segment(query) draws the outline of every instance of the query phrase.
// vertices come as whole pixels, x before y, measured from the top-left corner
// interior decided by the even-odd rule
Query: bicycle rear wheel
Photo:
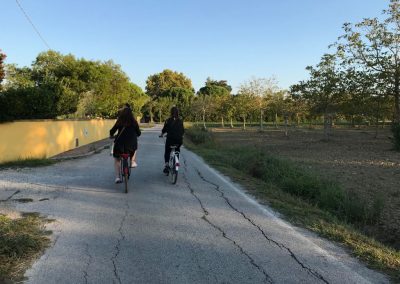
[[[172,184],[176,184],[178,175],[178,170],[177,172],[174,168],[171,173],[171,180]]]
[[[125,189],[125,193],[128,193],[128,173],[124,173],[124,181]]]
[[[126,193],[128,193],[128,183],[130,171],[128,161],[127,159],[123,159],[121,160],[122,168],[121,174],[124,181],[125,194]]]

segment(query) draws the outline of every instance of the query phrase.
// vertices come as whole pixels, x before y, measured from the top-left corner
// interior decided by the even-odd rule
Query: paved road
[[[172,185],[162,173],[163,141],[157,137],[159,129],[145,130],[140,139],[138,161],[139,167],[134,171],[129,194],[123,194],[123,186],[114,184],[112,160],[107,151],[85,158],[62,162],[50,167],[29,169],[0,171],[0,191],[12,194],[19,190],[11,199],[32,198],[34,202],[17,204],[17,210],[39,212],[57,220],[49,226],[53,231],[54,243],[26,274],[28,283],[278,283],[388,283],[387,278],[366,268],[350,257],[341,249],[301,229],[293,227],[280,219],[269,209],[260,205],[235,185],[209,167],[193,153],[183,149],[181,156],[182,167],[177,185]]]

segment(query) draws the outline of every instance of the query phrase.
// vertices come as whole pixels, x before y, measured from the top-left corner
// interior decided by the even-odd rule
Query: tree
[[[225,89],[231,94],[232,88],[230,85],[228,85],[226,80],[222,80],[216,81],[218,80],[212,80],[209,76],[206,80],[205,85],[204,87],[200,88],[199,93],[206,94],[208,93],[207,88],[214,86],[216,86],[221,87]],[[210,94],[209,92],[208,94]]]
[[[155,102],[154,109],[157,114],[158,114],[158,118],[159,122],[163,122],[164,121],[163,119],[169,116],[169,112],[172,107],[176,105],[176,100],[170,97],[168,97],[164,96],[166,97],[161,97],[157,98],[154,102]]]
[[[206,119],[213,111],[215,106],[214,103],[212,96],[204,95],[201,94],[196,96],[194,100],[192,105],[192,109],[196,116],[198,115],[202,118],[203,126],[204,130],[206,127]]]
[[[6,90],[11,88],[15,89],[22,88],[26,88],[33,87],[36,85],[34,80],[33,77],[32,69],[28,67],[25,67],[19,68],[14,64],[7,64],[5,67],[5,75],[6,81],[3,87]]]
[[[31,68],[27,67],[19,68],[14,65],[7,65],[5,91],[2,95],[1,102],[14,101],[18,98],[22,102],[14,108],[8,108],[2,115],[2,119],[38,118],[61,117],[115,117],[123,104],[130,103],[136,115],[140,115],[141,109],[148,99],[147,95],[142,91],[140,87],[130,82],[128,76],[124,73],[119,65],[111,61],[102,62],[77,59],[72,55],[63,55],[57,52],[49,50],[38,55]],[[37,97],[39,107],[34,114],[28,111],[34,108],[24,103],[31,97]],[[23,111],[17,110],[21,105],[30,109]],[[5,103],[0,106],[2,112],[5,107]],[[43,98],[39,96],[43,92]],[[48,106],[43,105],[48,102]]]
[[[141,111],[144,106],[150,99],[150,97],[146,95],[142,89],[137,85],[133,83],[128,83],[128,88],[129,94],[127,100],[127,101],[131,106],[133,112],[136,116],[140,116],[142,115]]]
[[[178,73],[178,72],[166,69],[159,73],[152,75],[150,75],[146,81],[146,92],[150,97],[154,99],[160,97],[166,92],[168,92],[171,88],[178,87],[191,90],[193,89],[191,80],[182,73]]]
[[[225,101],[223,106],[225,110],[226,114],[226,115],[229,119],[230,123],[230,127],[233,128],[233,118],[236,112],[236,108],[235,103],[234,96],[230,96],[230,98],[229,99]]]
[[[248,97],[252,101],[253,101],[256,106],[254,108],[258,108],[259,112],[260,122],[260,129],[264,128],[263,127],[263,113],[267,105],[266,95],[272,96],[278,89],[276,79],[274,78],[255,78],[255,77],[240,85],[239,89],[239,93]]]
[[[0,90],[2,89],[1,84],[5,76],[4,63],[4,59],[5,61],[6,55],[4,53],[3,54],[0,48]]]
[[[291,112],[294,117],[295,118],[297,127],[300,123],[300,120],[305,118],[310,115],[309,114],[309,108],[308,108],[306,100],[302,96],[302,89],[303,87],[301,83],[297,84],[295,84],[291,86],[289,91],[290,97],[287,102],[290,106]]]
[[[231,96],[230,91],[231,93],[232,88],[228,85],[226,80],[222,80],[218,81],[207,78],[204,88],[203,86],[198,92],[198,96],[207,96],[211,97],[207,100],[212,103],[213,107],[212,108],[216,113],[217,117],[218,115],[221,120],[221,124],[224,128],[224,117],[228,115],[227,102]]]
[[[316,67],[309,66],[306,68],[310,73],[310,79],[307,81],[303,81],[292,87],[292,94],[301,95],[307,102],[310,108],[311,112],[318,115],[322,114],[324,118],[324,136],[327,141],[329,138],[332,122],[332,117],[340,104],[343,96],[343,89],[342,80],[343,76],[338,67],[335,55],[325,54],[321,59],[320,63],[318,63]]]
[[[234,99],[234,107],[240,117],[243,121],[243,128],[245,131],[246,127],[246,120],[249,114],[253,111],[256,106],[254,104],[254,98],[251,94],[247,93],[240,93],[233,97]]]
[[[338,51],[342,56],[346,58],[348,64],[358,65],[370,71],[379,73],[386,82],[387,93],[394,98],[394,121],[400,124],[400,55],[399,51],[400,47],[400,0],[391,0],[388,9],[382,12],[387,16],[382,22],[375,18],[368,18],[359,23],[353,25],[349,23],[344,23],[344,30],[345,34],[339,38],[339,42],[337,43]]]
[[[167,91],[164,92],[162,96],[165,96],[173,99],[176,101],[176,105],[180,111],[180,115],[184,118],[186,118],[190,116],[190,110],[192,102],[194,98],[194,94],[193,89],[187,89],[180,87],[173,87]]]
[[[271,93],[266,96],[266,100],[268,103],[268,110],[272,116],[276,129],[278,126],[278,116],[280,115],[287,116],[287,111],[285,103],[285,98],[286,92],[282,91],[278,91],[278,92]]]

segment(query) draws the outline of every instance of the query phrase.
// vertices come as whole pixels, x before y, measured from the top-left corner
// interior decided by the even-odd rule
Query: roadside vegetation
[[[50,240],[48,236],[51,233],[44,229],[44,224],[49,221],[38,216],[38,214],[23,214],[21,218],[13,219],[3,215],[0,215],[0,283],[14,283],[23,280],[23,274],[33,261],[36,258],[49,246]]]
[[[58,161],[50,159],[44,158],[20,158],[20,159],[12,161],[8,161],[1,163],[0,164],[0,171],[1,169],[14,168],[34,167],[38,167],[51,165],[57,162]]]
[[[259,199],[264,201],[279,212],[289,221],[297,225],[302,226],[331,240],[339,242],[349,248],[354,255],[367,263],[370,267],[384,271],[393,277],[396,281],[400,281],[400,252],[375,240],[370,236],[366,235],[363,229],[366,226],[372,226],[377,223],[381,215],[384,204],[382,199],[377,198],[373,201],[365,200],[363,196],[345,190],[338,182],[323,177],[315,170],[311,170],[296,162],[266,153],[257,143],[236,143],[231,141],[229,146],[214,139],[214,133],[201,127],[191,127],[186,132],[186,136],[190,141],[185,142],[188,147],[200,155],[210,164],[231,177]]]

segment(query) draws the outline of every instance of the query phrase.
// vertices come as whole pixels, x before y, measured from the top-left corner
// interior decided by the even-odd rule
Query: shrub
[[[347,193],[338,183],[321,177],[318,174],[287,160],[277,158],[269,155],[263,152],[259,149],[251,149],[239,147],[226,147],[223,149],[218,149],[218,156],[221,161],[231,165],[235,168],[241,170],[254,177],[276,186],[286,192],[292,195],[300,198],[316,206],[329,212],[340,219],[354,223],[372,224],[377,222],[381,214],[383,207],[383,200],[376,199],[371,206],[361,197],[354,194]]]
[[[199,144],[203,144],[207,142],[211,142],[212,141],[212,137],[210,133],[205,129],[200,127],[193,127],[186,129],[185,134],[193,143],[197,145]]]

